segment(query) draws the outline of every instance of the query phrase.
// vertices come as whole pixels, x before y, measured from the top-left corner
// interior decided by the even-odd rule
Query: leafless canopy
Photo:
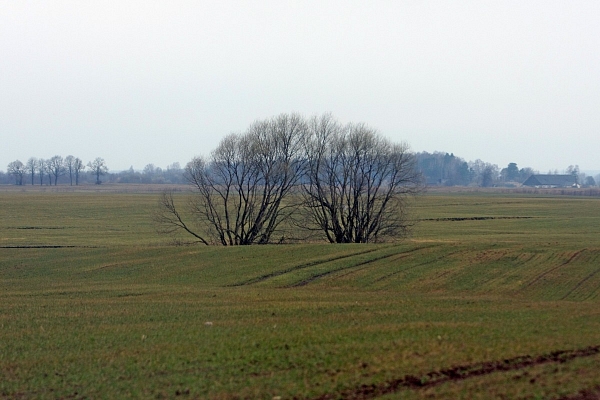
[[[57,155],[50,158],[47,162],[47,166],[50,172],[50,174],[54,176],[55,185],[57,185],[59,176],[64,175],[66,171],[65,166],[64,160],[61,156]]]
[[[307,121],[298,115],[283,114],[274,118],[255,122],[244,134],[232,134],[224,138],[208,158],[195,158],[185,167],[185,176],[196,192],[188,202],[188,212],[194,216],[193,227],[182,215],[176,206],[172,192],[164,192],[155,218],[162,232],[171,233],[185,231],[204,244],[238,245],[263,244],[290,240],[290,226],[297,232],[316,232],[333,243],[368,242],[391,236],[397,237],[406,234],[405,197],[416,193],[420,187],[420,175],[415,171],[413,158],[405,145],[391,143],[363,124],[341,126],[328,115]]]
[[[30,158],[29,158],[25,166],[27,171],[30,175],[31,179],[31,185],[34,185],[35,173],[37,172],[38,166],[38,161],[36,158],[32,157]]]
[[[409,224],[405,214],[407,197],[414,195],[420,190],[422,178],[415,168],[415,159],[405,144],[395,144],[384,138],[371,128],[363,124],[350,124],[342,127],[328,115],[312,119],[310,126],[310,135],[306,143],[306,155],[308,162],[303,190],[304,202],[310,224],[304,224],[305,228],[321,231],[330,243],[363,243],[405,236]]]
[[[224,138],[208,159],[195,158],[185,167],[185,176],[189,183],[193,185],[196,193],[189,202],[190,208],[205,235],[193,234],[174,209],[170,210],[165,205],[172,204],[172,197],[169,193],[163,194],[163,214],[159,219],[165,224],[180,228],[195,236],[203,243],[218,243],[224,245],[241,245],[270,243],[282,223],[292,214],[297,205],[285,200],[298,182],[303,167],[301,139],[305,136],[306,124],[299,115],[282,115],[268,120],[255,122],[244,134],[232,134]]]
[[[98,157],[92,161],[88,162],[88,165],[87,165],[90,170],[90,172],[96,176],[96,184],[100,184],[102,183],[100,179],[101,176],[108,172],[108,168],[103,158]]]
[[[22,185],[23,183],[23,177],[26,171],[25,168],[26,168],[24,164],[19,160],[15,160],[15,161],[9,163],[7,167],[7,173],[14,176],[16,185]]]

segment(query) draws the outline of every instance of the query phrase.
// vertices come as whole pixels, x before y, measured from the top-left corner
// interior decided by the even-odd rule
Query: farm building
[[[572,175],[531,175],[524,183],[523,181],[523,186],[527,186],[539,188],[557,188],[574,187],[578,187],[577,180],[576,176]]]

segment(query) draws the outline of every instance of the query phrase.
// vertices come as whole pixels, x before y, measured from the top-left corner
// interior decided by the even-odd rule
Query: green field
[[[239,247],[172,246],[167,238],[156,235],[151,217],[159,195],[141,190],[102,191],[0,190],[0,398],[100,398],[325,399],[350,398],[577,399],[586,391],[591,397],[600,393],[600,199],[499,193],[428,193],[415,200],[413,216],[418,222],[410,238],[400,243],[357,245],[310,244]]]

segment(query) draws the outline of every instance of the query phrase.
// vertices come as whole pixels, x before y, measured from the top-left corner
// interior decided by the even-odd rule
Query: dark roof
[[[566,187],[570,187],[577,184],[575,175],[532,175],[522,184],[525,186],[543,186]]]

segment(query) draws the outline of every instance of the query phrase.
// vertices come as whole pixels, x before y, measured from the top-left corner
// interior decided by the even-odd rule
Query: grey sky
[[[299,112],[307,116],[330,112],[342,122],[366,122],[393,140],[408,142],[414,151],[447,151],[471,161],[479,158],[503,167],[512,162],[545,172],[578,163],[582,170],[599,170],[600,110],[600,1],[419,1],[140,1],[52,1],[0,0],[0,170],[13,160],[73,154],[86,162],[98,156],[105,158],[110,169],[143,168],[148,162],[164,168],[176,160],[183,165],[195,155],[208,154],[228,132],[244,130],[252,121],[287,112]]]

